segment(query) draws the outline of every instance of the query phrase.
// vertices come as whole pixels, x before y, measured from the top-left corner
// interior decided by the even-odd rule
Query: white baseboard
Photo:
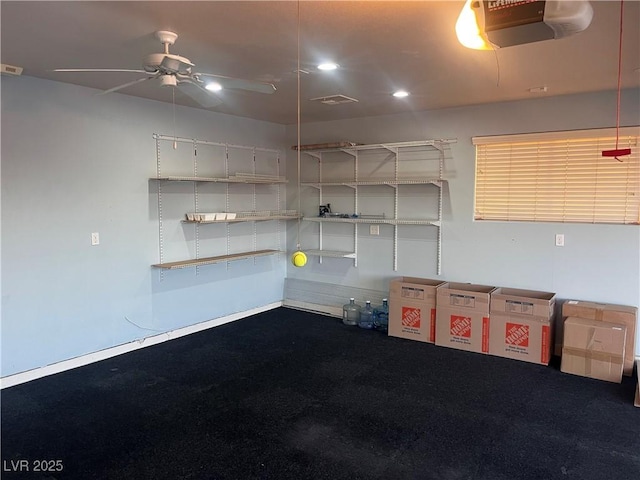
[[[328,305],[321,305],[297,300],[285,299],[283,303],[284,307],[306,311],[315,313],[322,314],[334,317],[342,318],[342,308]]]
[[[91,353],[34,369],[0,378],[0,389],[6,388],[79,367],[154,345],[235,321],[282,306],[282,302],[275,302],[263,306],[221,317],[145,338]]]

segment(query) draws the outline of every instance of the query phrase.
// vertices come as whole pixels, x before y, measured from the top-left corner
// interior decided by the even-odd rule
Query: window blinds
[[[616,129],[587,130],[492,137],[473,137],[473,143],[476,147],[475,220],[600,223],[621,224],[640,224],[640,152],[638,146],[640,127],[626,127],[620,129],[618,148],[631,148],[631,156],[620,157],[620,161],[610,157],[602,157],[602,151],[616,148]]]

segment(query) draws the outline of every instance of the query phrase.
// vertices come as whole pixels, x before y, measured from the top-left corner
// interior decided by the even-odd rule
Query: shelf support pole
[[[318,180],[319,188],[318,186],[319,196],[319,201],[318,205],[323,205],[323,190],[321,185],[323,176],[322,175],[322,155],[323,154],[319,153],[313,156],[318,160]],[[323,227],[322,223],[319,223],[319,248],[322,252],[323,248]],[[319,264],[323,264],[323,257],[319,256],[318,260]]]
[[[224,162],[225,172],[225,177],[228,178],[229,176],[229,146],[227,143],[225,146]],[[230,225],[228,222],[226,225],[226,252],[228,256],[230,253]],[[225,201],[225,211],[229,211],[229,185],[227,182],[226,186]],[[230,264],[227,260],[226,265],[226,269],[229,270]]]
[[[196,179],[198,176],[197,153],[197,140],[194,139],[192,144],[193,150],[193,174]],[[200,258],[199,240],[199,226],[196,222],[195,229],[195,248],[196,246],[195,258],[198,259]],[[193,186],[194,192],[194,212],[199,212],[198,195],[198,182],[194,182]],[[195,275],[198,276],[200,272],[199,266],[196,266],[195,271]]]
[[[158,208],[159,242],[159,255],[160,263],[164,262],[163,233],[163,222],[162,199],[162,182],[157,182],[158,194],[157,196]],[[156,142],[157,177],[161,178],[161,165],[160,142],[160,138],[157,134],[153,134]],[[159,276],[161,283],[164,279],[164,274],[161,268]]]

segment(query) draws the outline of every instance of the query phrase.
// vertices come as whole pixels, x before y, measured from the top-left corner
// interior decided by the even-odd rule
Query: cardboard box
[[[529,317],[535,317],[550,318],[554,316],[555,309],[556,293],[508,288],[496,288],[491,296],[490,312],[521,315]]]
[[[552,339],[555,302],[555,293],[505,288],[498,288],[491,293],[490,308],[489,354],[539,364],[548,365],[551,357],[553,344]]]
[[[401,338],[433,343],[435,336],[436,297],[437,286],[443,285],[444,281],[411,277],[401,277],[390,281],[389,308],[389,318],[388,335]]]
[[[438,288],[436,306],[436,324],[435,341],[436,345],[480,353],[488,353],[489,347],[489,315],[490,295],[496,288],[492,286],[457,283],[446,283]]]
[[[575,317],[568,317],[565,321],[565,334],[563,344],[561,367],[562,372],[603,380],[620,383],[622,378],[626,339],[628,333],[625,325]]]
[[[627,326],[627,333],[623,373],[626,376],[631,376],[633,371],[635,348],[635,340],[638,308],[636,307],[583,301],[570,300],[563,303],[562,310],[562,314],[563,318],[570,317],[575,317],[607,322],[617,324],[621,324]]]

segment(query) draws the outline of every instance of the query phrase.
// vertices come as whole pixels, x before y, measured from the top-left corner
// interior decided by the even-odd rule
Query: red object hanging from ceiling
[[[623,162],[617,157],[629,155],[631,154],[631,148],[620,149],[619,146],[620,106],[621,86],[622,49],[623,31],[623,7],[624,0],[620,0],[620,16],[619,39],[618,66],[617,102],[616,119],[616,148],[612,150],[606,150],[602,151],[602,157],[613,157],[618,161]]]

